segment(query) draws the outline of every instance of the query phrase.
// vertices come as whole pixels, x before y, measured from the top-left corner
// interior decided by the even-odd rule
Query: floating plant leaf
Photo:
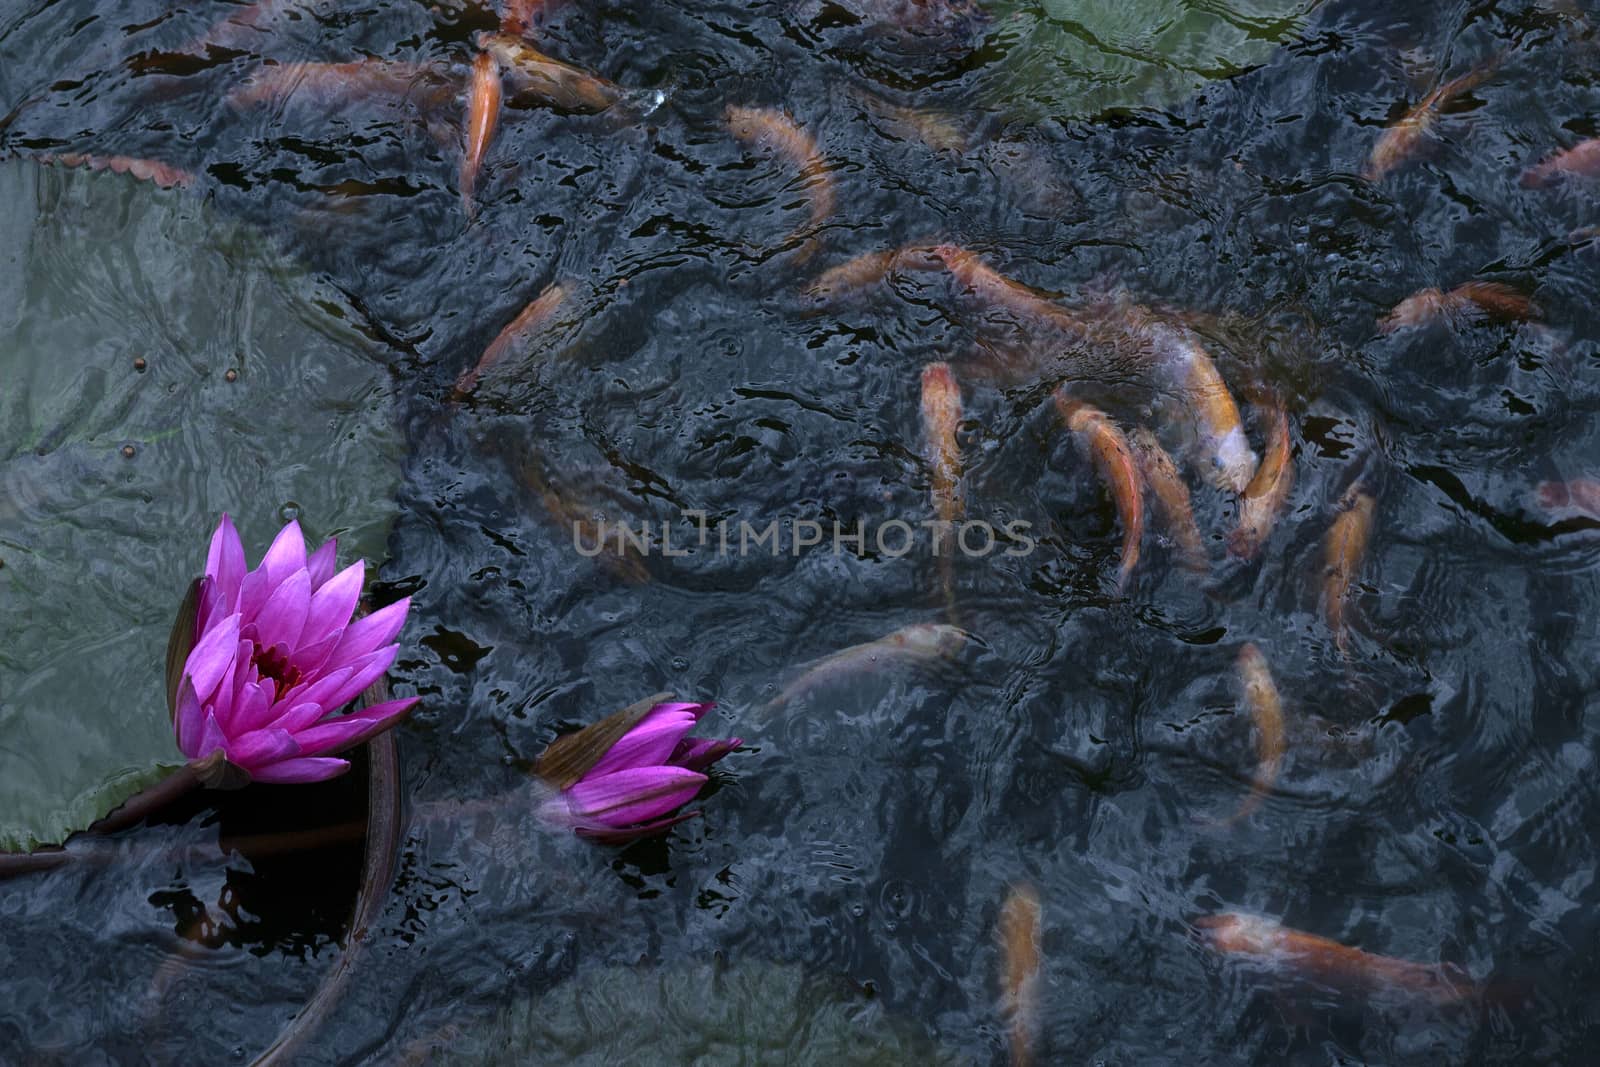
[[[1212,79],[1231,76],[1264,63],[1283,40],[1297,29],[1318,0],[1005,0],[996,7],[993,42],[1002,56],[1002,109],[1032,119],[1086,117],[1109,110],[1166,106],[1183,99]]]
[[[253,554],[263,552],[292,501],[310,537],[341,536],[341,558],[382,559],[400,453],[383,353],[351,326],[341,295],[307,276],[243,226],[227,222],[195,197],[116,175],[41,168],[23,159],[0,163],[0,237],[0,297],[0,678],[0,849],[19,849],[57,841],[100,816],[180,762],[164,702],[164,647],[188,587],[204,565],[207,540],[221,510],[231,512]]]
[[[907,1023],[891,1018],[878,1002],[850,995],[843,981],[811,976],[796,966],[754,962],[730,966],[706,964],[668,968],[622,967],[591,971],[562,984],[548,994],[514,1003],[480,1024],[463,1019],[430,1050],[439,1064],[469,1063],[486,1067],[554,1062],[575,1067],[653,1067],[657,1064],[693,1064],[703,1067],[774,1063],[838,1067],[915,1063],[927,1067],[964,1062]]]

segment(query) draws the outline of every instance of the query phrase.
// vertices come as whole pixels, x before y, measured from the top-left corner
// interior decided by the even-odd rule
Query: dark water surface
[[[231,9],[220,3],[0,3],[0,100],[9,154],[84,152],[160,158],[198,174],[191,196],[259,229],[345,297],[360,330],[389,354],[407,447],[380,597],[415,596],[394,686],[425,698],[400,738],[412,813],[399,879],[324,1046],[329,1062],[390,1062],[445,1054],[516,1063],[531,1019],[548,1018],[566,1059],[638,1033],[643,1057],[755,1062],[836,1062],[823,1030],[775,1038],[772,1005],[815,983],[857,1023],[894,1031],[880,1057],[1005,1062],[993,928],[1008,884],[1033,883],[1044,904],[1039,1062],[1580,1062],[1599,1034],[1595,625],[1599,524],[1541,512],[1535,485],[1598,473],[1597,247],[1568,233],[1600,221],[1600,182],[1521,189],[1519,170],[1598,131],[1600,38],[1577,10],[1535,4],[1325,2],[1260,66],[1161,105],[1045,122],[1014,121],[1002,80],[1006,17],[959,20],[934,40],[873,30],[870,4],[554,3],[539,32],[545,50],[627,86],[671,92],[646,118],[506,109],[467,225],[456,187],[461,106],[360,98],[237,108],[224,100],[261,62],[370,56],[434,63],[459,82],[493,13],[466,3],[307,3],[248,46],[164,58]],[[0,1061],[243,1063],[271,1042],[336,954],[360,842],[284,867],[217,856],[211,809],[129,837],[125,862],[0,885]],[[1196,483],[1195,505],[1215,563],[1207,580],[1176,567],[1153,529],[1126,593],[1114,589],[1120,526],[1096,474],[1058,424],[1049,358],[996,375],[997,335],[938,279],[914,277],[818,315],[797,294],[817,271],[859,253],[927,239],[954,241],[1026,283],[1077,296],[1120,289],[1142,302],[1221,316],[1207,336],[1237,397],[1266,385],[1288,398],[1297,482],[1259,566],[1223,564],[1234,500]],[[1031,521],[1038,547],[957,566],[960,623],[979,639],[947,664],[859,674],[772,713],[761,708],[805,662],[945,612],[928,552],[722,553],[696,543],[695,518],[878,525],[930,518],[918,405],[922,366],[942,358],[962,380],[969,511],[993,523]],[[523,770],[557,732],[660,690],[719,703],[698,732],[746,739],[715,771],[702,818],[618,852],[540,830]],[[1214,911],[1250,911],[1385,956],[1461,966],[1482,992],[1460,1003],[1282,982],[1203,947],[1189,923]],[[818,140],[839,197],[814,259],[787,238],[809,210],[793,165],[727,135],[727,104],[782,105]],[[1380,336],[1375,321],[1410,292],[1474,279],[1507,282],[1535,295],[1546,324],[1445,324]],[[1284,699],[1290,744],[1276,791],[1245,819],[1218,827],[1248,793],[1257,755],[1233,667],[1245,641],[1264,650]],[[1377,496],[1344,655],[1318,609],[1324,539],[1340,496],[1359,477]],[[1381,129],[1436,84],[1497,55],[1496,76],[1450,106],[1429,151],[1378,184],[1358,175]],[[689,554],[618,567],[580,555],[553,499],[581,515],[666,525]],[[578,302],[452,406],[451,385],[518,310],[556,280],[572,283]],[[860,92],[966,116],[976,138],[964,153],[940,153],[897,134],[862,105]],[[1130,383],[1108,385],[1127,422],[1173,411]],[[172,556],[204,558],[198,530],[174,532]],[[619,1002],[661,1017],[611,1022]],[[57,181],[133,181],[50,171]]]

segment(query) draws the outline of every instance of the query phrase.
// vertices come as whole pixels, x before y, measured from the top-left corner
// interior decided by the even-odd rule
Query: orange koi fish
[[[1270,534],[1286,502],[1294,481],[1289,424],[1286,412],[1281,402],[1274,402],[1261,464],[1240,498],[1238,527],[1229,534],[1228,545],[1230,555],[1247,560],[1255,557]]]
[[[807,191],[811,204],[809,228],[814,233],[796,252],[798,260],[803,261],[813,255],[820,245],[815,232],[835,211],[835,192],[826,161],[813,137],[807,133],[787,113],[774,109],[730,105],[726,111],[726,121],[733,136],[743,144],[764,146],[785,158],[798,169],[801,186]],[[789,237],[793,239],[802,231],[797,231]]]
[[[540,12],[545,6],[545,0],[505,0],[501,16],[500,27],[502,32],[506,34],[525,37],[533,27],[533,23]]]
[[[1347,637],[1345,625],[1345,608],[1351,584],[1359,572],[1372,529],[1375,515],[1375,499],[1359,480],[1349,488],[1339,502],[1337,514],[1328,532],[1324,546],[1325,572],[1323,584],[1324,613],[1327,626],[1335,635],[1336,643],[1341,653],[1347,651]]]
[[[442,95],[453,91],[435,69],[426,65],[368,58],[344,63],[298,62],[265,66],[228,95],[227,102],[236,107],[246,107],[283,100],[295,93],[308,92],[321,99],[355,95],[384,95],[403,100],[421,96],[424,104],[441,102]]]
[[[1244,956],[1262,964],[1337,988],[1385,989],[1415,995],[1440,1005],[1460,1002],[1476,994],[1476,987],[1459,967],[1444,964],[1434,965],[1372,954],[1323,937],[1285,927],[1270,917],[1241,913],[1223,913],[1195,919],[1194,924],[1210,947],[1221,953]]]
[[[498,63],[491,53],[482,52],[475,58],[467,106],[466,142],[460,169],[459,186],[465,212],[470,221],[475,212],[473,200],[476,180],[496,128],[501,101],[502,89]]]
[[[1536,495],[1540,507],[1550,512],[1572,512],[1591,518],[1600,518],[1600,481],[1588,479],[1576,479],[1564,482],[1548,481],[1538,484]]]
[[[1056,405],[1069,430],[1078,436],[1093,457],[1111,493],[1124,528],[1124,537],[1118,583],[1119,591],[1125,588],[1132,571],[1138,560],[1144,525],[1143,504],[1143,484],[1126,438],[1102,411],[1071,396],[1063,386],[1053,393]]]
[[[1038,985],[1042,960],[1041,945],[1042,909],[1038,895],[1032,886],[1024,884],[1010,887],[998,918],[996,932],[1000,950],[1001,1014],[1008,1022],[1012,1067],[1028,1067],[1032,1062],[1032,1048],[1037,1027]]]
[[[1437,123],[1442,107],[1457,97],[1479,86],[1494,72],[1499,62],[1490,61],[1432,91],[1397,121],[1385,129],[1372,151],[1363,173],[1365,180],[1376,182],[1402,165],[1412,157]]]
[[[162,188],[187,188],[194,184],[196,177],[192,172],[158,161],[122,156],[107,156],[73,153],[40,154],[34,158],[42,164],[84,168],[97,171],[105,170],[152,182]]]
[[[545,55],[517,36],[506,33],[484,33],[477,38],[479,47],[495,56],[511,86],[512,100],[521,105],[536,104],[572,113],[591,114],[606,111],[626,98],[627,92],[619,86],[597,75]]]
[[[938,154],[959,155],[972,146],[973,135],[958,123],[954,113],[898,105],[875,94],[857,88],[852,94],[863,106],[877,125],[890,137],[903,141],[918,141]]]
[[[572,294],[572,285],[558,282],[550,285],[521,311],[496,337],[487,347],[477,363],[458,378],[452,393],[452,400],[459,402],[474,391],[482,375],[501,360],[512,348],[527,341],[536,331],[546,325]]]
[[[965,506],[960,494],[962,458],[957,434],[962,412],[959,386],[948,364],[939,361],[924,368],[921,386],[921,406],[925,453],[930,472],[930,489],[935,515],[940,521],[935,548],[948,611],[953,615],[955,610],[953,551],[947,543],[951,535],[951,524],[961,518]]]
[[[873,289],[890,281],[898,271],[936,269],[939,265],[929,246],[912,244],[896,249],[887,249],[865,253],[821,272],[800,294],[816,308],[830,306]]]
[[[1280,698],[1265,657],[1255,645],[1247,643],[1239,652],[1237,668],[1248,708],[1258,736],[1258,767],[1251,793],[1227,821],[1231,823],[1249,814],[1273,788],[1286,750],[1284,723]]]
[[[1406,298],[1378,322],[1378,330],[1384,334],[1392,334],[1403,328],[1417,327],[1446,318],[1466,320],[1488,317],[1504,320],[1525,321],[1539,317],[1540,309],[1530,298],[1512,287],[1503,283],[1475,281],[1465,283],[1448,292],[1435,288],[1426,288]]]
[[[1580,142],[1571,148],[1560,151],[1542,162],[1525,170],[1520,177],[1520,184],[1526,188],[1545,188],[1573,176],[1593,176],[1600,173],[1600,137]]]
[[[1073,333],[1081,332],[1085,324],[1081,318],[1047,294],[1009,278],[989,266],[974,252],[948,243],[933,247],[933,252],[944,264],[954,278],[971,293],[988,303],[1004,309],[1015,315]]]
[[[1191,571],[1204,572],[1209,568],[1207,554],[1193,513],[1190,492],[1170,454],[1162,447],[1154,433],[1145,427],[1139,427],[1130,435],[1129,440],[1136,462],[1182,565]]]

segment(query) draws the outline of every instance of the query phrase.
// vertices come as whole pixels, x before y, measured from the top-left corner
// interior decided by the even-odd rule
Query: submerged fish
[[[800,697],[819,685],[886,663],[900,661],[925,662],[954,656],[971,638],[971,634],[952,625],[923,623],[904,626],[879,639],[835,652],[815,662],[767,704],[767,711],[775,710]]]
[[[556,282],[551,284],[523,309],[491,342],[475,365],[459,376],[452,393],[452,399],[459,401],[474,392],[482,375],[501,360],[513,347],[524,343],[538,330],[545,326],[572,294],[573,286],[569,283]]]
[[[1386,128],[1373,149],[1362,176],[1370,181],[1377,181],[1410,159],[1436,124],[1443,106],[1481,84],[1494,72],[1498,62],[1490,61],[1435,89],[1397,121]]]
[[[197,55],[215,47],[244,51],[250,50],[251,46],[270,39],[265,24],[279,17],[286,17],[311,4],[311,0],[257,0],[237,12],[219,21],[203,34],[180,49],[184,53]]]
[[[855,89],[853,94],[861,103],[878,127],[891,137],[905,141],[918,141],[935,152],[956,155],[964,152],[972,146],[973,135],[957,117],[955,113],[922,108],[901,106],[863,89]]]
[[[1285,927],[1271,918],[1243,913],[1223,913],[1198,918],[1193,922],[1205,941],[1217,952],[1248,957],[1257,962],[1335,988],[1382,989],[1420,996],[1436,1004],[1453,1004],[1476,994],[1476,987],[1460,968],[1444,964],[1434,965],[1372,954],[1323,937]]]
[[[1102,411],[1071,396],[1063,386],[1054,392],[1055,403],[1068,428],[1084,443],[1106,483],[1117,509],[1124,531],[1117,589],[1123,590],[1138,560],[1143,533],[1143,483],[1126,438]]]
[[[485,33],[478,36],[478,46],[496,58],[510,87],[511,101],[522,106],[534,104],[569,112],[589,114],[603,112],[630,97],[627,90],[593,73],[555,59],[537,50],[520,37],[507,33]],[[652,96],[654,103],[659,103],[664,93]]]
[[[1375,513],[1375,499],[1361,482],[1357,481],[1346,492],[1338,504],[1338,512],[1326,536],[1324,551],[1323,607],[1327,627],[1334,633],[1337,646],[1342,653],[1347,650],[1345,608],[1351,585],[1360,570],[1372,529]]]
[[[1403,328],[1422,326],[1445,318],[1467,320],[1489,317],[1507,320],[1526,321],[1540,316],[1540,310],[1527,295],[1504,283],[1476,281],[1465,283],[1447,292],[1434,288],[1426,288],[1408,297],[1378,322],[1378,330],[1384,334],[1391,334]]]
[[[1226,822],[1232,823],[1249,814],[1272,789],[1276,781],[1286,748],[1284,724],[1280,697],[1265,657],[1254,644],[1248,643],[1239,651],[1237,669],[1248,709],[1257,734],[1258,766],[1251,792]]]
[[[317,98],[386,96],[404,101],[413,100],[425,106],[438,105],[454,93],[454,88],[433,66],[372,58],[342,63],[300,62],[265,66],[229,94],[227,101],[235,107],[245,107],[283,100],[294,94],[308,93]]]
[[[1031,885],[1019,884],[1010,887],[998,917],[996,932],[1000,950],[1001,1015],[1008,1023],[1012,1067],[1025,1067],[1032,1062],[1033,1043],[1037,1026],[1039,973],[1041,968],[1041,904],[1037,893]]]
[[[1175,463],[1152,431],[1145,427],[1137,427],[1129,437],[1132,452],[1164,526],[1175,547],[1178,560],[1189,570],[1203,572],[1208,569],[1209,561],[1193,512],[1190,492]]]
[[[948,364],[940,362],[925,367],[922,376],[921,405],[923,430],[935,513],[943,521],[952,522],[961,517],[964,507],[958,491],[962,465],[957,433],[962,413],[960,388]]]
[[[988,265],[974,252],[949,244],[940,244],[931,249],[957,281],[971,293],[988,303],[1004,309],[1031,324],[1046,325],[1074,334],[1080,333],[1086,325],[1081,317],[1047,294],[1007,277]]]
[[[1154,373],[1167,377],[1184,403],[1195,426],[1205,460],[1201,469],[1207,480],[1221,489],[1242,494],[1256,473],[1257,459],[1246,438],[1236,403],[1197,334],[1185,327],[1157,320],[1148,313],[1136,309],[1128,312],[1150,345],[1149,355]]]
[[[1600,481],[1589,479],[1576,479],[1567,481],[1546,481],[1539,484],[1536,491],[1536,497],[1540,507],[1550,512],[1572,512],[1591,518],[1600,518]]]
[[[1286,411],[1281,402],[1274,401],[1271,410],[1271,422],[1268,428],[1261,464],[1240,498],[1239,524],[1228,536],[1228,550],[1233,556],[1248,560],[1255,558],[1274,526],[1286,503],[1294,481],[1289,424]]]
[[[533,27],[534,21],[545,6],[546,0],[503,0],[500,27],[503,33],[518,36],[526,36]]]
[[[797,258],[802,261],[815,254],[820,244],[816,232],[835,211],[835,191],[826,160],[816,142],[790,115],[776,109],[729,105],[725,115],[730,132],[743,144],[763,146],[782,156],[798,170],[800,186],[805,190],[811,204],[809,228],[813,234],[797,249]],[[802,230],[790,235],[792,241]]]
[[[928,365],[923,371],[921,386],[921,409],[925,454],[930,474],[930,491],[935,515],[941,524],[936,536],[935,547],[948,612],[953,616],[955,611],[953,551],[948,543],[953,523],[961,518],[965,508],[960,492],[962,458],[957,434],[962,412],[960,388],[948,364],[940,362]]]
[[[74,153],[48,153],[33,157],[41,164],[83,168],[96,171],[105,170],[152,182],[162,188],[187,188],[194,184],[196,177],[192,172],[159,161],[125,156],[108,156]]]
[[[878,288],[892,280],[898,271],[908,269],[934,269],[938,265],[929,245],[912,245],[864,253],[821,272],[800,294],[815,308],[827,307]]]
[[[471,219],[475,212],[473,200],[477,177],[495,131],[501,102],[502,88],[498,63],[491,53],[482,52],[475,58],[467,105],[466,137],[460,171],[459,188],[467,218]]]
[[[1560,151],[1542,162],[1525,170],[1520,177],[1520,184],[1526,188],[1546,187],[1572,176],[1593,176],[1600,173],[1600,137],[1580,142],[1571,148]]]
[[[646,559],[652,548],[646,526],[629,521],[626,515],[619,522],[600,504],[606,487],[598,482],[558,484],[545,476],[538,458],[524,465],[524,481],[539,498],[540,502],[579,554],[598,561],[613,575],[629,585],[643,585],[651,580]]]

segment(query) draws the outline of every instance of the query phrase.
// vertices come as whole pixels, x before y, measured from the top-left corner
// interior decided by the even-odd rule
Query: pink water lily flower
[[[572,826],[579,835],[611,843],[621,843],[660,832],[697,815],[698,811],[670,814],[693,799],[709,779],[702,771],[742,743],[740,739],[690,739],[685,737],[712,704],[671,702],[654,705],[636,725],[622,736],[582,777],[545,803],[544,816],[553,823]]]
[[[335,574],[337,544],[332,538],[308,557],[302,532],[294,520],[283,527],[257,568],[247,571],[243,546],[230,518],[224,514],[211,541],[196,614],[195,641],[186,658],[176,696],[173,721],[179,749],[194,761],[220,754],[256,782],[310,782],[334,777],[350,767],[347,760],[330,757],[390,727],[416,703],[417,697],[388,701],[342,715],[337,713],[387,672],[399,650],[392,642],[406,619],[409,597],[361,618],[353,618],[363,588],[364,564],[360,560]]]

